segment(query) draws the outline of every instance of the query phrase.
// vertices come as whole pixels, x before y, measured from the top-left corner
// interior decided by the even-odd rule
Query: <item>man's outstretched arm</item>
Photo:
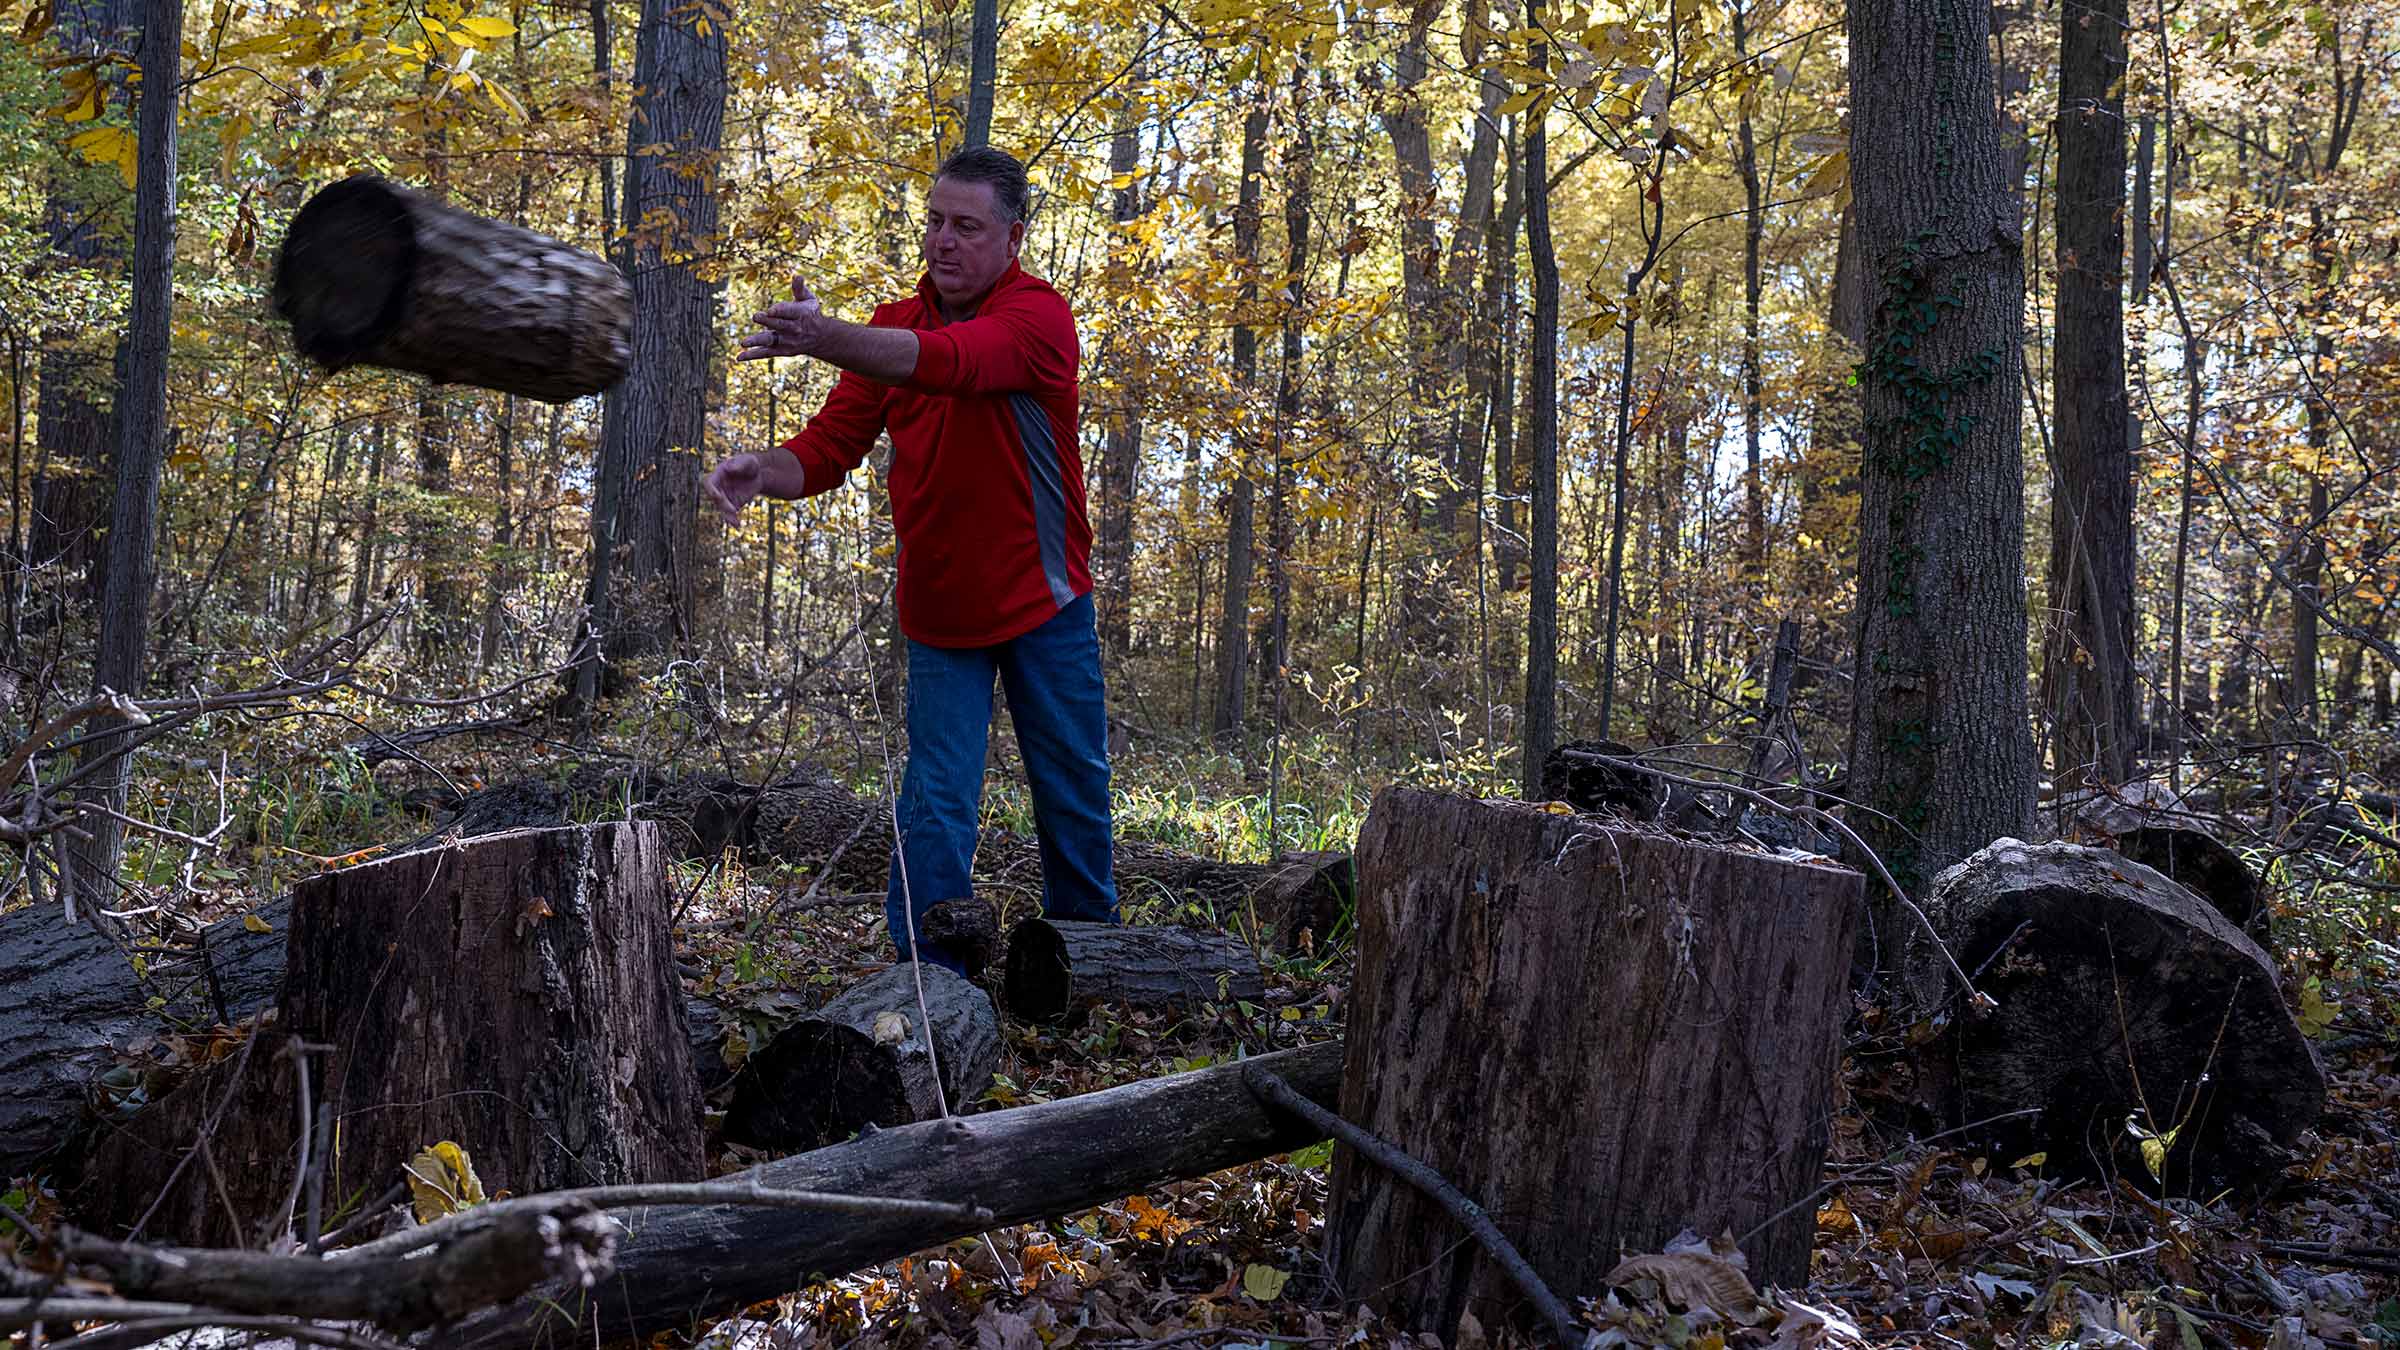
[[[743,336],[737,361],[798,355],[811,356],[882,384],[899,385],[909,380],[917,370],[920,346],[916,332],[905,328],[887,328],[849,323],[823,314],[819,301],[801,279],[793,279],[793,300],[776,303],[754,315],[762,330]]]

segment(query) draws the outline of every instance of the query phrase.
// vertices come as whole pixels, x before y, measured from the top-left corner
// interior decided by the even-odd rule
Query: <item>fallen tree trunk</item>
[[[842,1144],[756,1167],[738,1176],[772,1188],[973,1202],[992,1212],[991,1228],[1064,1214],[1305,1146],[1320,1136],[1304,1122],[1259,1100],[1242,1080],[1244,1063],[1275,1073],[1312,1101],[1330,1106],[1339,1088],[1341,1045],[1331,1042],[1041,1104],[872,1132]],[[614,1274],[590,1290],[553,1287],[442,1332],[438,1344],[463,1350],[591,1344],[596,1337],[640,1339],[792,1290],[802,1283],[904,1256],[980,1231],[965,1221],[732,1207],[620,1210],[628,1231],[617,1249]]]
[[[739,1144],[786,1153],[822,1147],[869,1125],[887,1128],[942,1117],[942,1106],[959,1113],[988,1086],[999,1059],[999,1021],[991,999],[981,988],[942,966],[894,964],[855,985],[813,1014],[791,1024],[749,1057],[735,1078],[724,1126],[725,1138]],[[916,981],[921,977],[926,1011],[920,1015]]]
[[[2244,1182],[2281,1169],[2292,1144],[2323,1107],[2326,1083],[2312,1048],[2281,1000],[2276,970],[2264,953],[2203,898],[2152,869],[2111,852],[2070,844],[2034,845],[2003,838],[1941,874],[1924,904],[1933,927],[1998,1008],[1983,1016],[1958,1006],[1948,963],[1921,933],[1911,933],[1903,961],[1910,1016],[1944,1028],[1921,1052],[1920,1088],[1945,1123],[1966,1128],[1966,1142],[2001,1158],[2046,1151],[2052,1169],[2148,1177],[2176,1193]],[[2129,1132],[2128,1121],[2165,1145],[2163,1153]]]
[[[320,190],[295,215],[276,261],[273,300],[301,353],[333,372],[359,363],[415,372],[441,382],[465,383],[555,403],[602,391],[622,379],[631,357],[632,292],[620,272],[603,259],[530,230],[478,216],[375,175],[360,173]]]
[[[1256,954],[1237,937],[1211,931],[1033,918],[1020,923],[1010,932],[1004,979],[1005,997],[1012,1013],[1034,1022],[1057,1022],[1100,1004],[1159,1009],[1263,997],[1264,987]]]

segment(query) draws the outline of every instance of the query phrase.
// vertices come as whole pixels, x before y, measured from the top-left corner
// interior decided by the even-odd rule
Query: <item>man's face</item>
[[[950,306],[972,305],[988,293],[1016,256],[1024,226],[1007,218],[990,183],[938,178],[927,197],[923,255],[936,292]]]

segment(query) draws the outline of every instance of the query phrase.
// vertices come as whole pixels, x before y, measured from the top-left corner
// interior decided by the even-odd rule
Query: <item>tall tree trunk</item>
[[[139,152],[135,195],[132,309],[127,336],[126,380],[119,394],[115,490],[109,528],[95,685],[138,697],[145,669],[156,561],[158,495],[168,436],[167,397],[176,234],[177,108],[182,30],[182,0],[146,0],[139,54],[142,82],[137,113]],[[95,905],[109,901],[123,850],[122,827],[108,816],[92,815],[84,823],[92,838],[79,849],[78,883]],[[119,757],[96,777],[90,800],[110,811],[122,811],[126,803],[127,764]],[[122,739],[113,735],[94,743],[91,754],[99,761],[119,755]]]
[[[110,517],[110,469],[107,462],[118,440],[114,416],[104,397],[111,381],[122,379],[122,342],[106,342],[106,334],[83,335],[57,329],[42,334],[36,410],[37,460],[27,558],[57,565],[69,578],[99,583],[96,566],[106,554],[102,531]],[[81,199],[63,183],[54,184],[44,206],[51,249],[73,267],[89,268],[97,278],[117,273],[123,265],[121,246],[102,226],[108,214],[102,203]],[[133,57],[145,0],[64,0],[55,8],[57,42],[61,50],[76,57]],[[97,74],[110,90],[129,96],[113,61],[103,61]]]
[[[2055,489],[2052,509],[2045,684],[2050,702],[2054,772],[2061,785],[2088,780],[2116,784],[2129,780],[2140,733],[2135,672],[2133,449],[2128,437],[2122,274],[2126,160],[2122,86],[2127,64],[2127,0],[2086,0],[2060,9],[2060,71],[2055,138],[2058,162],[2055,190],[2056,308],[2053,374]]]
[[[380,502],[386,457],[390,439],[390,418],[379,414],[373,419],[368,465],[362,492],[363,506],[348,606],[352,626],[363,623],[380,564],[381,542]]]
[[[644,0],[635,62],[636,107],[628,142],[625,217],[634,230],[628,260],[638,315],[632,364],[622,389],[623,452],[614,487],[612,536],[622,564],[604,643],[611,662],[646,656],[687,641],[699,583],[696,543],[699,483],[720,285],[706,276],[720,246],[717,184],[726,98],[726,39],[721,25],[694,26],[677,0]]]
[[[1556,696],[1558,644],[1558,514],[1559,508],[1557,355],[1559,315],[1559,278],[1549,211],[1546,105],[1538,101],[1524,116],[1526,226],[1534,293],[1527,396],[1526,448],[1531,479],[1530,564],[1531,590],[1527,631],[1522,792],[1528,801],[1542,798],[1542,768],[1556,742]],[[1540,31],[1545,24],[1543,0],[1526,0],[1527,26]],[[1546,70],[1550,61],[1547,42],[1534,47],[1535,68]]]
[[[2024,291],[2021,233],[1993,99],[1988,9],[1983,0],[1854,0],[1848,12],[1856,217],[1870,322],[1861,382],[1865,435],[1855,692],[1848,764],[1859,832],[1911,889],[1995,838],[2032,828],[2035,766],[2026,699],[2019,340]],[[1888,970],[1900,954],[1903,910],[1880,893],[1871,915],[1880,964]]]
[[[578,741],[587,739],[593,707],[608,688],[608,644],[616,621],[615,602],[624,541],[618,516],[626,473],[625,383],[603,392],[599,443],[594,466],[589,557],[584,616],[578,634],[571,697]],[[630,242],[618,238],[620,220],[617,162],[608,152],[605,132],[597,149],[602,201],[602,246],[621,273],[631,276]],[[606,93],[613,81],[614,47],[611,0],[590,0],[594,81]],[[628,199],[639,160],[626,159]]]
[[[1304,337],[1313,201],[1313,140],[1307,63],[1295,62],[1291,88],[1294,140],[1286,153],[1287,174],[1284,206],[1287,284],[1281,321],[1281,353],[1269,509],[1270,611],[1265,665],[1273,743],[1270,768],[1269,859],[1283,849],[1279,827],[1290,632],[1291,588],[1289,557],[1293,542],[1289,440],[1300,417]]]
[[[1227,549],[1216,659],[1217,686],[1212,731],[1221,742],[1230,743],[1240,738],[1245,714],[1250,594],[1254,553],[1255,434],[1247,429],[1236,431],[1238,461],[1227,534]],[[1232,335],[1236,396],[1248,401],[1257,379],[1257,335],[1251,321],[1257,301],[1258,254],[1267,116],[1262,89],[1245,116],[1241,184],[1235,224],[1236,263],[1241,272],[1240,314]]]
[[[1144,390],[1130,375],[1138,366],[1130,324],[1111,328],[1116,384],[1121,393],[1121,405],[1109,422],[1101,467],[1097,570],[1099,638],[1106,653],[1121,661],[1130,649],[1133,507],[1137,494],[1143,429],[1140,408]],[[1138,167],[1142,103],[1130,92],[1143,82],[1138,62],[1132,73],[1111,144],[1110,169],[1115,180],[1112,218],[1119,228],[1113,245],[1120,255],[1114,266],[1140,267],[1131,231],[1124,229],[1142,214],[1141,189],[1132,179]]]
[[[963,144],[967,149],[988,145],[995,99],[998,33],[997,0],[973,0],[970,42],[971,64]]]
[[[1737,129],[1737,158],[1745,196],[1744,266],[1745,305],[1741,357],[1745,466],[1744,565],[1755,578],[1764,568],[1766,551],[1765,488],[1762,467],[1762,429],[1761,318],[1763,287],[1761,256],[1765,226],[1765,213],[1753,122],[1753,96],[1742,94]],[[1751,2],[1744,0],[1732,7],[1731,37],[1738,57],[1748,57]]]

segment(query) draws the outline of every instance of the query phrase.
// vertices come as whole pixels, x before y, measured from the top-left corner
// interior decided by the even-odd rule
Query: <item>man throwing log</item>
[[[1023,164],[999,149],[972,148],[944,161],[927,196],[922,251],[926,269],[913,296],[879,306],[865,326],[827,316],[805,283],[759,314],[736,359],[812,356],[843,371],[818,413],[778,450],[733,455],[711,469],[704,487],[730,523],[753,498],[799,499],[835,488],[888,430],[893,444],[888,485],[898,543],[898,620],[909,649],[906,722],[909,744],[885,913],[901,959],[929,906],[969,895],[995,678],[1005,691],[1035,805],[1047,918],[1116,921],[1104,692],[1088,564],[1091,541],[1078,445],[1078,335],[1068,304],[1052,287],[1019,267],[1030,190]],[[927,942],[922,957],[958,969],[956,958]]]

